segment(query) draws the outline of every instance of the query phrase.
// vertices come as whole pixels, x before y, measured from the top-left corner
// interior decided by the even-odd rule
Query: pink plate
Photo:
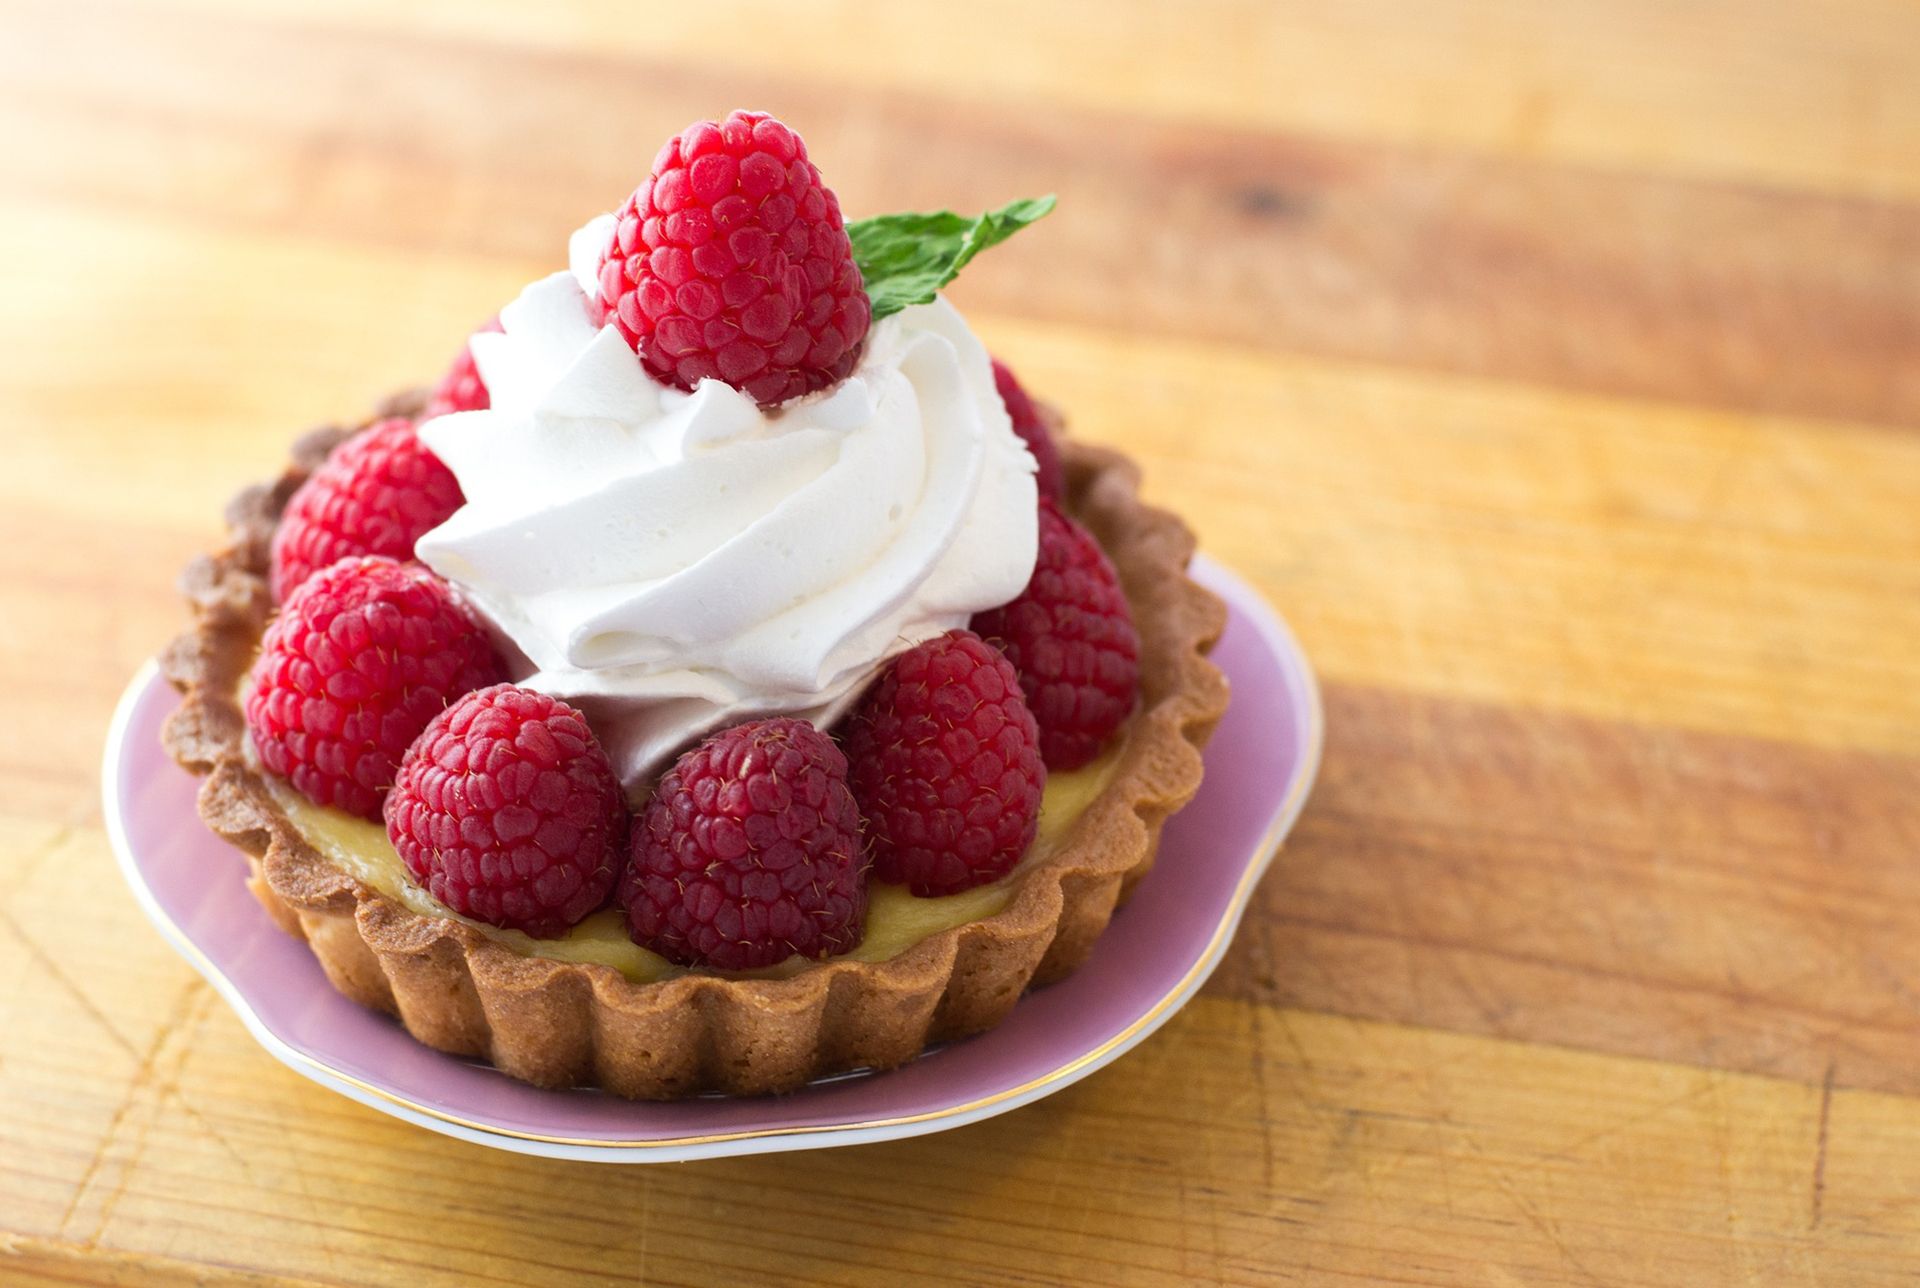
[[[1085,1077],[1155,1031],[1199,988],[1224,953],[1253,889],[1303,804],[1320,756],[1321,712],[1313,675],[1290,632],[1248,585],[1218,565],[1199,558],[1194,575],[1229,602],[1230,623],[1213,656],[1233,682],[1233,701],[1207,750],[1205,782],[1193,803],[1167,824],[1157,865],[1075,975],[1023,999],[1006,1022],[988,1034],[940,1048],[898,1071],[828,1078],[790,1096],[650,1103],[625,1101],[594,1091],[544,1092],[509,1079],[485,1065],[444,1056],[412,1040],[396,1023],[338,996],[303,943],[277,929],[244,887],[245,857],[206,830],[194,808],[196,781],[161,751],[160,728],[177,697],[150,664],[135,677],[120,705],[106,746],[103,789],[106,820],[126,881],[161,933],[221,992],[267,1051],[300,1073],[380,1111],[468,1141],[538,1155],[624,1162],[663,1161],[866,1142],[943,1130],[1013,1109]]]

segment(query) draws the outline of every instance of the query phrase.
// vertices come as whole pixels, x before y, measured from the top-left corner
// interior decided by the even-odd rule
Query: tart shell
[[[228,507],[229,544],[191,564],[180,579],[196,622],[162,654],[163,671],[184,696],[162,734],[172,758],[204,779],[197,804],[206,824],[249,856],[250,888],[281,928],[306,940],[336,990],[364,1005],[395,1016],[417,1040],[450,1054],[486,1059],[514,1078],[547,1087],[595,1085],[626,1098],[664,1099],[704,1092],[755,1094],[793,1090],[818,1077],[860,1067],[886,1069],[911,1060],[930,1044],[985,1031],[1000,1022],[1025,990],[1073,972],[1153,861],[1163,822],[1192,798],[1201,780],[1201,749],[1227,706],[1227,681],[1205,657],[1225,624],[1224,604],[1185,575],[1195,540],[1180,518],[1139,501],[1137,469],[1121,454],[1061,439],[1071,513],[1094,533],[1118,569],[1141,635],[1141,702],[1108,782],[1049,855],[1019,875],[1012,899],[996,914],[939,932],[885,962],[828,960],[778,980],[692,973],[641,985],[608,967],[523,956],[459,921],[420,915],[346,874],[312,848],[282,811],[246,751],[247,730],[236,693],[272,611],[267,579],[271,534],[292,491],[352,429],[326,428],[304,435],[279,480],[242,491]],[[414,414],[423,400],[417,392],[388,400],[379,414]]]

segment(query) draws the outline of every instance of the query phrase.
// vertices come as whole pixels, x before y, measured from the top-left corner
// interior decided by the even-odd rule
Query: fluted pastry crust
[[[930,1044],[979,1032],[997,1025],[1027,988],[1058,980],[1078,967],[1120,903],[1153,864],[1162,824],[1198,790],[1203,745],[1227,706],[1227,682],[1206,656],[1225,623],[1225,606],[1186,575],[1194,538],[1178,517],[1139,501],[1137,468],[1116,452],[1061,439],[1072,513],[1093,532],[1118,568],[1141,635],[1141,706],[1130,722],[1110,779],[1049,855],[1018,873],[1012,899],[992,916],[939,932],[885,962],[829,960],[776,980],[693,973],[637,984],[610,967],[525,956],[458,920],[420,915],[346,874],[310,846],[279,806],[246,748],[246,727],[236,694],[272,610],[267,581],[269,540],[290,493],[351,430],[323,428],[298,440],[289,467],[274,484],[248,488],[230,504],[228,547],[194,562],[181,578],[196,621],[163,655],[163,670],[184,696],[162,735],[171,756],[204,779],[197,802],[208,826],[250,856],[252,890],[280,926],[306,940],[337,990],[367,1006],[395,1015],[415,1038],[445,1052],[487,1059],[511,1076],[542,1086],[596,1085],[627,1098],[669,1098],[705,1091],[750,1094],[792,1090],[817,1077],[858,1067],[889,1068],[912,1059]],[[381,414],[417,411],[418,393],[390,399]]]

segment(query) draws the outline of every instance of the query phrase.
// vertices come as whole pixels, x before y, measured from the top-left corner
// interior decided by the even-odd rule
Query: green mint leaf
[[[912,305],[930,302],[974,256],[1048,214],[1056,204],[1052,195],[1022,199],[970,219],[950,211],[895,213],[847,223],[856,263],[861,270],[875,321]]]

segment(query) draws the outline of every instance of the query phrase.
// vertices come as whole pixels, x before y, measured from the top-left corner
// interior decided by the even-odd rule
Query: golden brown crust
[[[443,1051],[489,1059],[506,1074],[543,1086],[596,1085],[629,1098],[668,1098],[707,1090],[751,1094],[791,1090],[818,1076],[857,1067],[890,1068],[911,1059],[931,1043],[982,1031],[999,1023],[1026,988],[1060,979],[1076,968],[1154,858],[1162,824],[1198,790],[1202,747],[1227,705],[1227,682],[1205,656],[1225,624],[1225,606],[1184,574],[1194,539],[1179,518],[1138,501],[1136,467],[1116,452],[1063,441],[1072,512],[1093,531],[1119,570],[1142,636],[1142,699],[1110,781],[1050,855],[1022,875],[1008,906],[990,917],[939,933],[885,962],[828,961],[784,979],[744,979],[692,973],[648,984],[636,984],[609,967],[526,957],[457,920],[421,916],[352,878],[319,855],[294,828],[245,754],[245,724],[235,695],[271,610],[266,580],[270,534],[290,493],[348,431],[329,429],[306,435],[277,483],[244,491],[229,508],[230,545],[191,564],[181,579],[197,622],[163,654],[163,671],[185,696],[165,727],[164,742],[176,761],[205,778],[198,805],[208,826],[251,856],[253,891],[281,927],[306,939],[337,990],[363,1004],[397,1016],[417,1039]],[[415,410],[418,395],[401,395],[382,407],[382,414]]]

